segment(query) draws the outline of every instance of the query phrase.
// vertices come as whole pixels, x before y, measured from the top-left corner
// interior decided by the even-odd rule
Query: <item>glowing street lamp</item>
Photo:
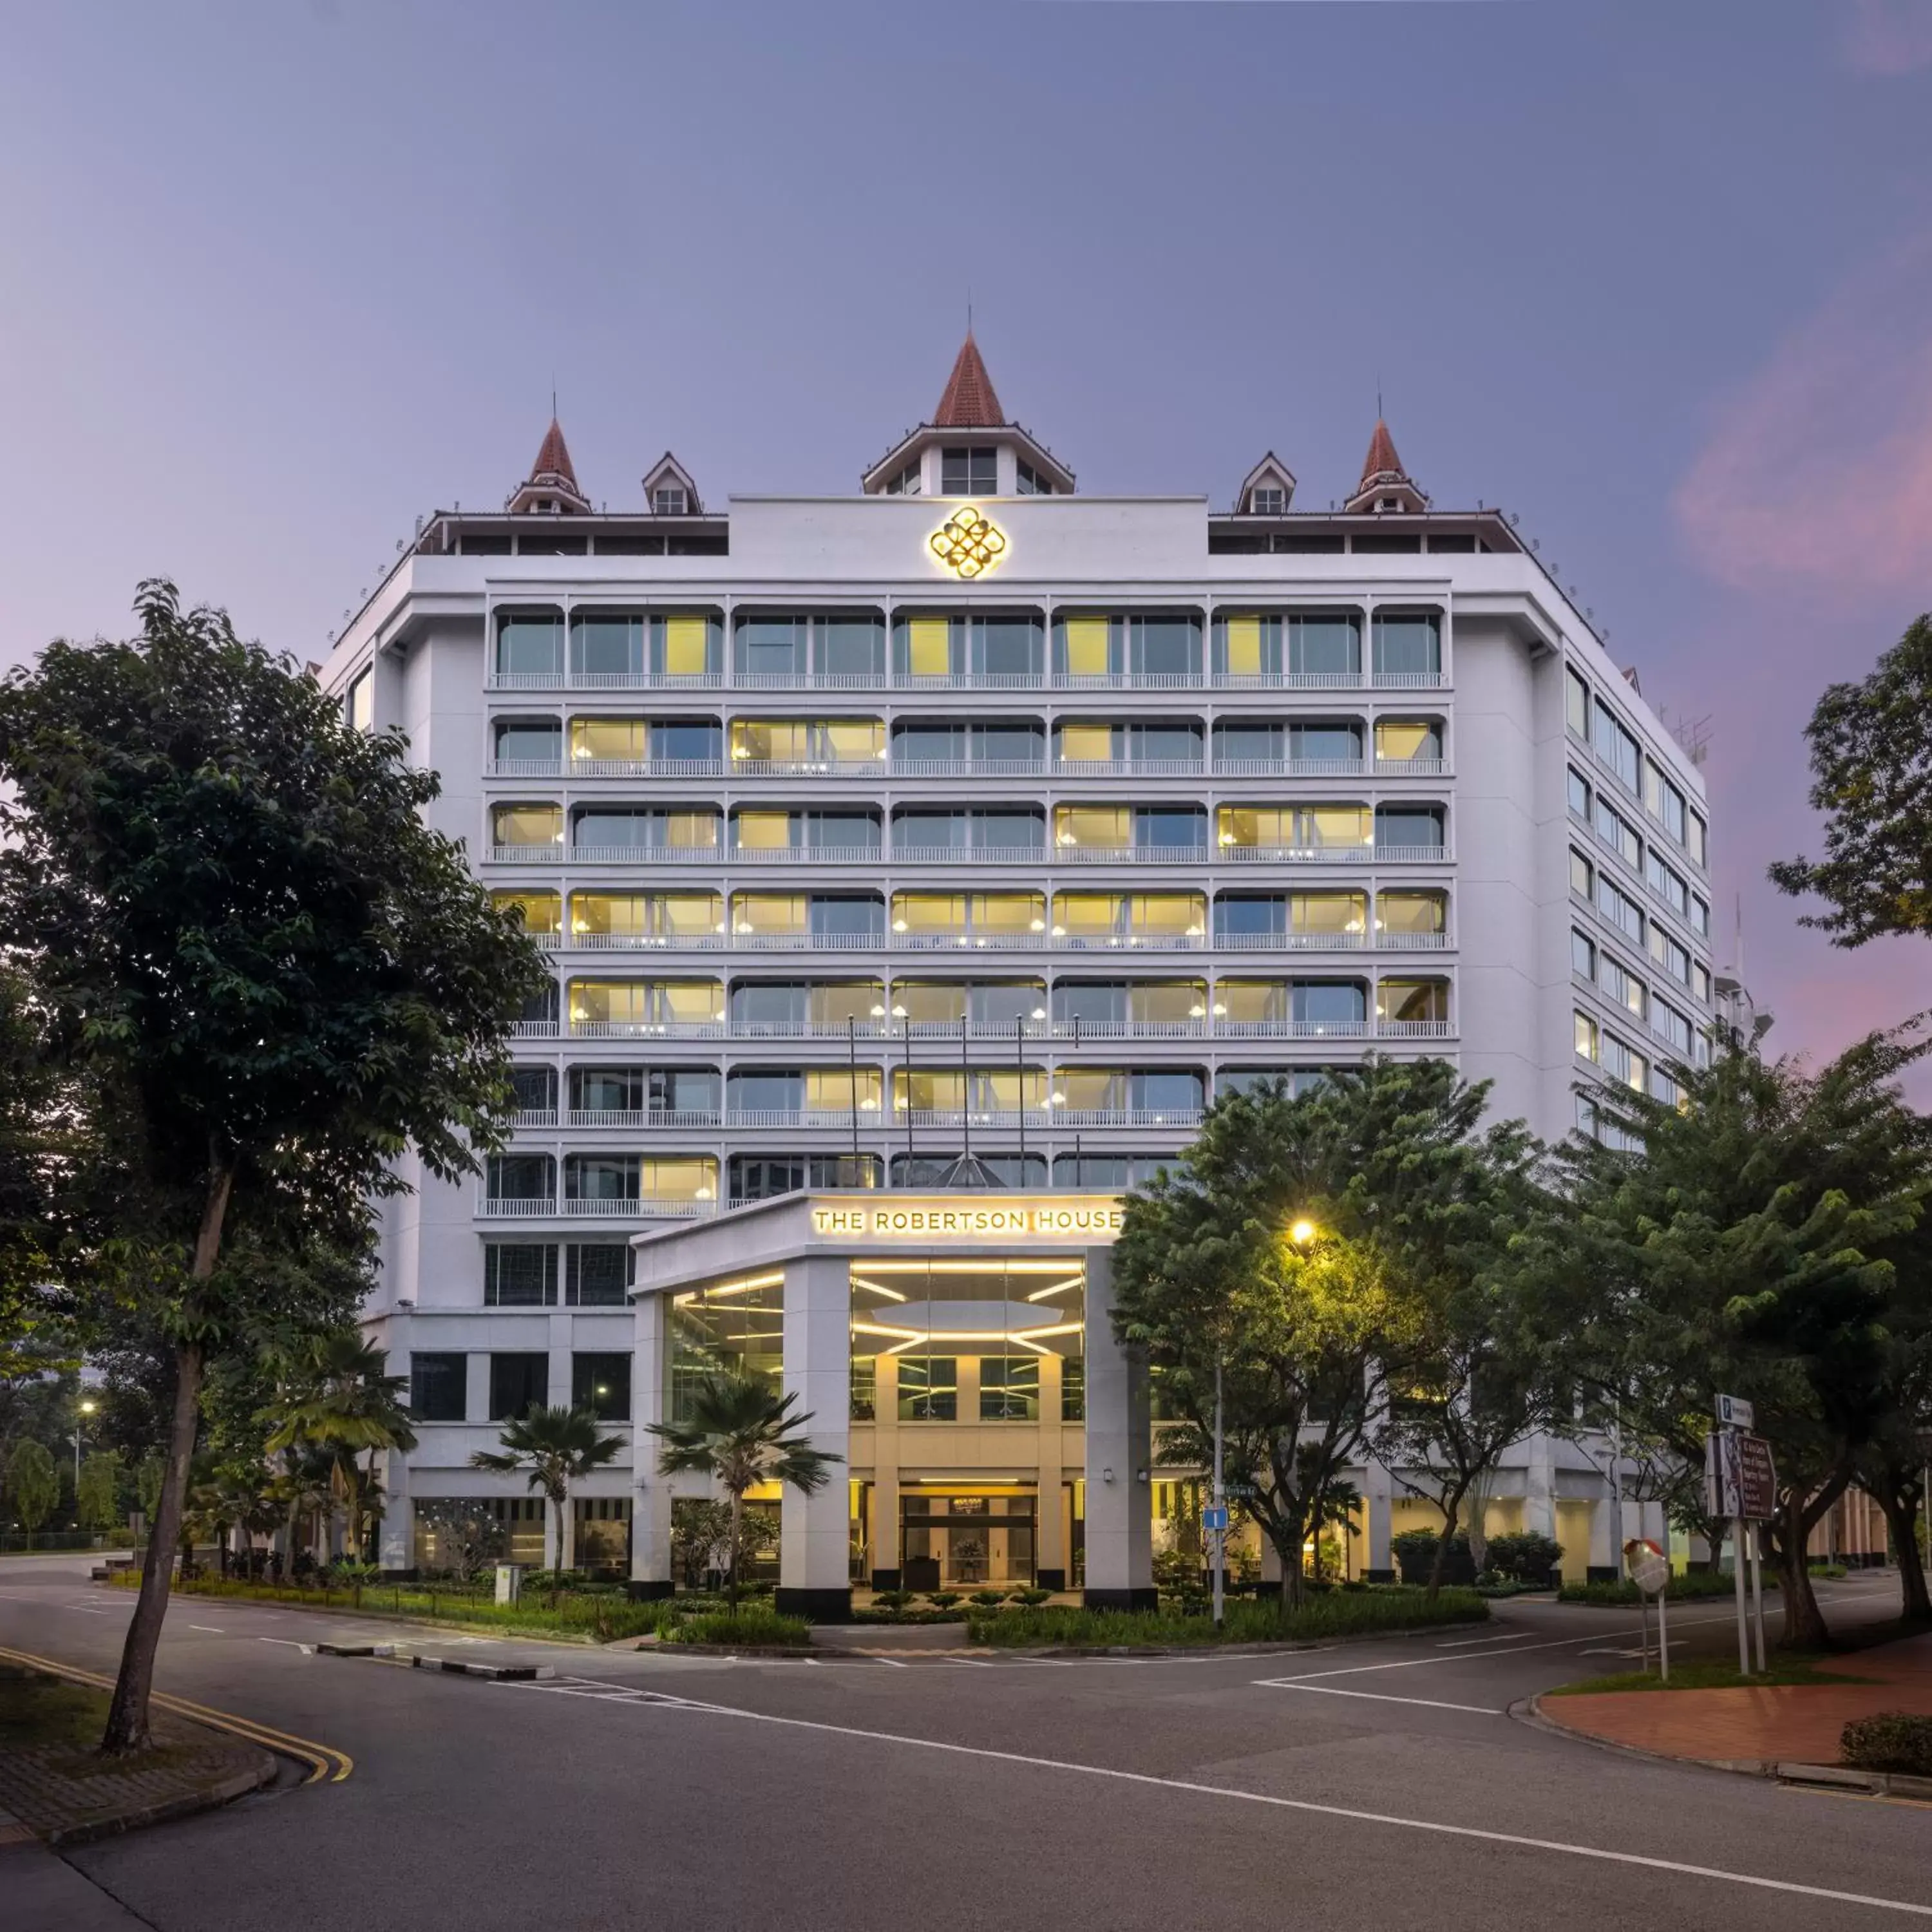
[[[1290,1240],[1298,1247],[1306,1248],[1316,1238],[1320,1231],[1313,1222],[1304,1217],[1296,1219],[1288,1230]]]

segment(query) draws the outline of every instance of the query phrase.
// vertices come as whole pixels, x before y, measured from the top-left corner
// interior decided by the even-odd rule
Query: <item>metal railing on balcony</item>
[[[1372,688],[1378,689],[1418,690],[1442,688],[1445,682],[1444,674],[1439,670],[1413,671],[1376,670],[1372,674]]]
[[[1256,862],[1334,865],[1397,864],[1447,861],[1454,856],[1450,844],[1392,844],[1380,843],[1354,843],[1256,845],[1228,842],[1220,845],[1216,855],[1222,862],[1239,864]]]
[[[584,1039],[677,1039],[722,1038],[726,1036],[726,1022],[722,1017],[715,1019],[692,1020],[571,1020],[566,1037]]]
[[[890,854],[893,863],[908,865],[958,864],[1000,865],[1040,865],[1048,862],[1053,855],[1044,842],[1036,845],[1010,845],[894,844]]]
[[[1454,1036],[1456,1030],[1454,1022],[1448,1020],[1417,1020],[1381,1019],[1376,1024],[1376,1037],[1392,1040],[1445,1039]]]
[[[633,1110],[572,1108],[568,1109],[563,1124],[571,1128],[620,1129],[715,1130],[721,1125],[722,1118],[719,1108]]]
[[[610,844],[575,844],[565,849],[570,862],[590,865],[634,864],[654,866],[666,865],[715,865],[723,862],[727,848],[722,846],[690,846],[637,843]]]
[[[749,690],[800,689],[823,691],[874,691],[887,682],[884,665],[868,670],[838,671],[804,668],[774,670],[736,670],[730,675],[730,681],[736,688]]]
[[[554,936],[554,950],[568,951],[652,951],[670,950],[718,950],[735,943],[722,933],[710,931],[680,934],[574,932]]]
[[[772,1128],[799,1129],[850,1128],[854,1112],[850,1106],[783,1108],[728,1109],[724,1124],[727,1128],[757,1129]],[[882,1114],[878,1102],[860,1101],[856,1112],[862,1130],[878,1121]]]
[[[1041,776],[1048,769],[1045,755],[1031,758],[914,757],[894,754],[888,763],[890,775],[896,778],[939,778],[994,776]]]
[[[1057,866],[1174,865],[1198,866],[1208,862],[1213,849],[1205,844],[1102,845],[1060,843],[1052,849],[1049,862]]]
[[[1431,777],[1448,776],[1450,762],[1442,755],[1399,759],[1377,757],[1374,761],[1375,776],[1390,777]]]
[[[1168,690],[1202,688],[1204,682],[1203,674],[1197,668],[1179,671],[1158,671],[1126,670],[1084,674],[1056,670],[1052,681],[1054,688],[1081,692],[1108,690]]]
[[[1166,1127],[1198,1128],[1204,1111],[1200,1107],[1154,1109],[1136,1108],[1082,1108],[1055,1104],[1051,1110],[1053,1126],[1060,1129],[1099,1127]]]
[[[891,680],[891,688],[919,692],[944,690],[1025,690],[1047,688],[1046,676],[1042,670],[1004,672],[962,670],[931,674],[898,672]]]
[[[552,758],[491,758],[484,762],[484,776],[490,777],[560,777],[564,772],[564,762],[560,756]]]
[[[486,855],[490,862],[513,864],[553,864],[562,862],[567,850],[560,842],[551,842],[538,844],[492,844],[486,848]]]
[[[478,1194],[476,1202],[476,1214],[490,1218],[554,1217],[558,1210],[554,1196],[526,1197],[508,1197]]]
[[[878,864],[886,856],[884,844],[844,846],[810,844],[782,847],[744,847],[734,845],[727,848],[728,862],[734,866],[850,865],[870,866]]]
[[[1337,777],[1366,776],[1368,762],[1362,758],[1317,758],[1282,757],[1232,757],[1218,754],[1214,762],[1214,774],[1219,776]]]
[[[884,753],[856,759],[827,757],[796,758],[758,758],[734,756],[730,761],[730,772],[734,778],[817,776],[877,777],[886,772],[889,762]]]
[[[1102,759],[1082,759],[1056,757],[1052,770],[1056,776],[1070,778],[1121,776],[1142,777],[1186,776],[1202,775],[1205,768],[1202,756],[1197,754],[1192,757],[1129,757]]]
[[[1339,690],[1366,688],[1366,680],[1360,669],[1312,671],[1214,672],[1210,681],[1214,688],[1236,690]]]
[[[557,1109],[552,1107],[546,1108],[522,1108],[517,1113],[514,1125],[520,1131],[555,1127],[558,1120]]]
[[[626,1220],[709,1216],[718,1211],[716,1199],[694,1200],[688,1197],[641,1196],[599,1198],[566,1198],[560,1205],[566,1217],[584,1217]]]

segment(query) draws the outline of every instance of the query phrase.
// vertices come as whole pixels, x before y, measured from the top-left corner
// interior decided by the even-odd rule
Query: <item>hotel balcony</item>
[[[754,671],[722,669],[697,672],[489,671],[484,687],[492,692],[717,691],[899,692],[1054,690],[1078,692],[1209,689],[1241,691],[1424,690],[1446,688],[1448,675],[1442,670],[1207,671],[1198,669],[1171,671],[1048,672],[1042,669],[1000,671],[970,669],[933,673],[838,672],[800,670]]]
[[[474,1206],[477,1216],[490,1219],[592,1218],[625,1221],[664,1218],[694,1218],[708,1216],[719,1210],[716,1198],[694,1199],[686,1197],[632,1196],[610,1198],[500,1198],[478,1193]]]
[[[620,1110],[572,1108],[565,1114],[562,1124],[572,1129],[648,1129],[715,1130],[724,1123],[718,1108],[704,1109]],[[519,1116],[520,1126],[529,1116]]]

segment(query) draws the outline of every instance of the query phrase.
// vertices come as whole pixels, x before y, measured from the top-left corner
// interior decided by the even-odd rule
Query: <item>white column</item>
[[[403,1451],[390,1450],[383,1459],[386,1464],[384,1508],[378,1533],[378,1560],[380,1568],[387,1573],[413,1568],[413,1510],[410,1493],[409,1462]]]
[[[1086,1250],[1085,1352],[1087,1366],[1085,1602],[1099,1608],[1154,1608],[1156,1601],[1151,1567],[1151,1498],[1150,1485],[1151,1451],[1149,1390],[1146,1364],[1115,1341],[1111,1320],[1112,1302],[1112,1250],[1103,1247]]]
[[[1553,1460],[1554,1438],[1547,1432],[1538,1431],[1527,1444],[1526,1489],[1523,1506],[1523,1522],[1526,1531],[1556,1539]]]
[[[673,1588],[670,1546],[672,1510],[670,1479],[658,1473],[657,1459],[661,1440],[650,1432],[650,1425],[667,1420],[670,1409],[667,1295],[645,1293],[634,1302],[632,1394],[634,1423],[631,1594],[634,1599],[668,1596]]]
[[[783,1318],[783,1389],[797,1398],[794,1413],[811,1417],[806,1436],[811,1446],[839,1457],[824,1487],[810,1497],[787,1485],[782,1497],[778,1609],[806,1615],[835,1616],[849,1611],[850,1289],[848,1263],[844,1256],[809,1256],[785,1264]]]
[[[1393,1516],[1393,1482],[1388,1470],[1379,1462],[1370,1462],[1364,1467],[1364,1508],[1367,1527],[1364,1568],[1372,1580],[1395,1580],[1391,1541]]]

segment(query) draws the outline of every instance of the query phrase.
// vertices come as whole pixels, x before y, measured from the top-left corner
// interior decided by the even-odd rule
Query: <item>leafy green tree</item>
[[[60,1492],[59,1471],[52,1456],[44,1443],[28,1437],[16,1443],[6,1467],[6,1486],[8,1497],[26,1534],[29,1548],[33,1535],[47,1520],[58,1502]]]
[[[1932,932],[1932,614],[1919,616],[1865,679],[1828,686],[1807,726],[1813,780],[1809,802],[1826,818],[1825,857],[1816,862],[1803,857],[1772,865],[1769,876],[1786,893],[1820,896],[1830,910],[1801,921],[1828,932],[1837,945],[1854,948],[1882,934]]]
[[[385,1352],[367,1341],[359,1330],[349,1328],[309,1339],[298,1358],[291,1395],[264,1412],[274,1424],[265,1446],[272,1454],[292,1450],[304,1443],[328,1450],[332,1457],[345,1500],[352,1560],[364,1561],[367,1553],[364,1494],[374,1484],[374,1459],[378,1453],[414,1448],[416,1438],[406,1406],[408,1378],[388,1375]],[[368,1455],[371,1466],[364,1471],[358,1459]]]
[[[128,643],[56,644],[0,685],[0,928],[24,950],[55,1064],[84,1073],[121,1102],[115,1149],[126,1178],[116,1245],[123,1288],[164,1327],[174,1358],[168,1467],[103,1746],[116,1752],[146,1744],[148,1698],[209,1358],[238,1345],[235,1316],[248,1285],[230,1262],[230,1234],[246,1227],[268,1246],[365,1240],[373,1198],[406,1190],[417,1171],[457,1178],[502,1137],[512,1110],[506,1041],[510,1022],[546,976],[542,957],[473,880],[457,842],[430,830],[421,814],[440,789],[434,774],[410,766],[401,735],[361,733],[294,664],[241,640],[219,610],[183,611],[171,584],[142,586],[140,635]]]
[[[508,1546],[506,1528],[484,1498],[427,1498],[416,1503],[415,1516],[417,1528],[433,1534],[441,1563],[465,1583],[472,1581],[484,1569],[503,1560]]]
[[[501,1432],[502,1451],[474,1451],[470,1460],[472,1467],[495,1473],[524,1473],[529,1490],[544,1495],[555,1513],[556,1537],[555,1572],[561,1574],[566,1561],[568,1495],[572,1484],[612,1461],[626,1446],[622,1436],[598,1433],[598,1419],[590,1409],[578,1407],[536,1406],[526,1416],[507,1421]]]
[[[90,1453],[82,1462],[77,1486],[77,1513],[82,1524],[97,1532],[112,1530],[118,1520],[122,1468],[119,1452],[110,1449]]]
[[[729,1603],[736,1608],[745,1546],[744,1497],[751,1486],[770,1480],[790,1486],[809,1496],[824,1486],[842,1456],[812,1447],[802,1435],[813,1417],[792,1413],[796,1395],[780,1395],[764,1378],[737,1372],[706,1376],[692,1388],[687,1417],[649,1425],[662,1442],[658,1461],[661,1474],[696,1473],[710,1476],[724,1490],[731,1506],[727,1543],[729,1559]]]
[[[1809,1534],[1844,1490],[1896,1402],[1891,1335],[1898,1306],[1898,1264],[1909,1256],[1931,1182],[1928,1124],[1903,1102],[1895,1076],[1923,1050],[1907,1034],[1871,1035],[1816,1072],[1761,1054],[1762,1024],[1751,1038],[1726,1040],[1707,1070],[1672,1069],[1682,1093],[1676,1104],[1624,1090],[1598,1096],[1615,1147],[1580,1142],[1568,1150],[1576,1204],[1572,1266],[1592,1276],[1605,1293],[1594,1340],[1606,1385],[1623,1390],[1643,1430],[1697,1463],[1718,1392],[1753,1401],[1757,1429],[1772,1442],[1780,1485],[1772,1536],[1784,1591],[1785,1645],[1814,1649],[1828,1636],[1807,1573]]]
[[[1411,1386],[1430,1360],[1432,1314],[1470,1265],[1465,1252],[1494,1240],[1495,1173],[1522,1162],[1527,1147],[1519,1127],[1480,1130],[1486,1089],[1464,1084],[1445,1061],[1368,1062],[1297,1097],[1282,1080],[1222,1097],[1209,1110],[1184,1174],[1166,1174],[1130,1198],[1113,1258],[1115,1333],[1158,1368],[1184,1453],[1200,1466],[1210,1456],[1216,1366],[1221,1368],[1226,1463],[1253,1518],[1280,1557],[1283,1605],[1301,1600],[1304,1550],[1322,1496],[1363,1453],[1391,1381]]]

